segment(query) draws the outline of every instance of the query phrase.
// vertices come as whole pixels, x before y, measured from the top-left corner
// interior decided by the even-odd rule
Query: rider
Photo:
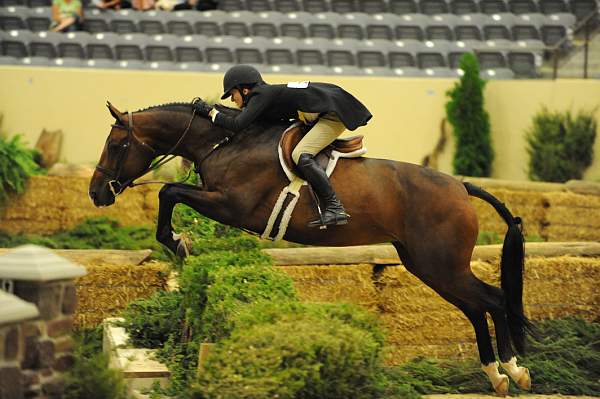
[[[348,215],[338,199],[324,170],[318,166],[314,158],[321,150],[333,142],[345,129],[354,130],[359,127],[366,125],[372,116],[365,106],[350,94],[338,86],[326,83],[298,82],[271,85],[264,82],[262,76],[254,67],[247,65],[237,65],[230,68],[226,73],[223,80],[224,92],[221,100],[231,96],[233,101],[242,109],[241,113],[234,117],[225,114],[202,102],[197,102],[195,106],[199,114],[211,118],[214,124],[237,133],[245,128],[258,118],[265,118],[281,120],[300,119],[305,125],[314,124],[312,128],[302,139],[294,149],[292,157],[299,169],[315,191],[323,208],[322,219],[309,222],[310,227],[347,224]]]

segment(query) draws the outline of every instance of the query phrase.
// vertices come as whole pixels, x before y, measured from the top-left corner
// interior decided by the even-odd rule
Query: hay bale
[[[375,288],[372,279],[372,265],[360,264],[351,267],[331,265],[295,266],[275,267],[294,279],[294,285],[302,301],[310,302],[346,302],[360,305],[371,310],[375,310],[377,298]]]
[[[166,289],[169,265],[158,262],[147,262],[141,265],[120,265],[104,264],[87,265],[88,274],[75,280],[77,292],[78,306],[75,316],[75,324],[79,327],[94,327],[101,323],[104,318],[117,316],[131,301],[151,296],[155,291]]]
[[[513,215],[522,217],[527,235],[541,235],[545,221],[545,216],[547,204],[546,193],[541,191],[513,191],[505,189],[490,189],[489,192],[495,196],[506,205]],[[504,221],[488,203],[475,197],[470,197],[471,202],[475,206],[479,222],[479,231],[486,231],[495,232],[502,236],[506,231],[507,227]]]
[[[115,205],[107,208],[96,208],[88,197],[89,178],[73,176],[64,177],[58,176],[34,176],[29,179],[26,192],[22,195],[13,198],[0,214],[0,225],[3,230],[11,234],[46,234],[55,232],[59,230],[69,230],[89,217],[105,216],[115,219],[125,225],[149,225],[154,223],[158,206],[157,199],[159,187],[142,186],[127,190],[127,195],[119,197]]]

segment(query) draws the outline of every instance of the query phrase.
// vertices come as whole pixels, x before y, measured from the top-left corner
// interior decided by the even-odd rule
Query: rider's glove
[[[213,109],[213,107],[203,102],[199,101],[194,104],[194,107],[196,111],[196,113],[204,117],[208,118],[210,113]]]

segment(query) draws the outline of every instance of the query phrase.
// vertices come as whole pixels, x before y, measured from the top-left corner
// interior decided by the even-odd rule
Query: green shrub
[[[297,300],[292,279],[282,272],[276,270],[269,266],[261,265],[251,265],[244,267],[221,268],[215,271],[210,285],[206,291],[206,302],[202,315],[199,320],[199,324],[202,337],[209,342],[217,342],[226,337],[231,333],[234,323],[233,318],[245,306],[259,300],[267,300],[275,303],[283,301]]]
[[[5,204],[10,195],[23,193],[28,178],[33,175],[41,173],[41,170],[34,160],[34,151],[26,149],[20,141],[21,136],[17,135],[10,139],[6,139],[0,136],[0,205]]]
[[[160,255],[161,247],[156,241],[154,229],[149,226],[122,226],[118,221],[104,217],[96,217],[85,220],[69,231],[61,231],[48,235],[10,235],[0,231],[0,247],[10,247],[30,243],[57,249],[126,249],[130,250],[147,249],[155,250],[154,254]]]
[[[527,149],[529,157],[529,177],[533,180],[556,182],[563,182],[573,179],[581,179],[586,168],[592,163],[594,142],[596,136],[597,124],[594,118],[594,111],[581,111],[575,117],[569,112],[552,112],[544,108],[534,116],[532,126],[526,131]]]
[[[313,317],[324,320],[334,320],[364,331],[368,332],[381,347],[383,347],[385,338],[378,319],[375,315],[356,305],[339,303],[306,303],[294,301],[283,301],[277,302],[260,300],[240,310],[233,320],[235,330],[247,330],[258,324],[272,324],[281,321],[291,321]]]
[[[479,77],[479,67],[477,59],[473,53],[465,53],[460,60],[460,68],[464,73],[459,82],[455,84],[453,88],[446,93],[450,99],[446,105],[447,118],[452,126],[456,142],[456,149],[453,160],[454,174],[484,177],[490,176],[494,157],[491,140],[489,117],[484,108],[484,97],[483,90],[486,82]]]
[[[379,354],[380,346],[369,333],[335,320],[325,320],[314,317],[307,317],[301,320],[281,321],[271,324],[259,324],[247,330],[237,330],[210,355],[204,372],[193,390],[193,398],[234,398],[238,399],[253,398],[303,398],[307,399],[340,398],[374,398],[377,392],[377,372],[380,359]]]
[[[121,324],[128,331],[131,342],[134,346],[145,348],[161,348],[171,335],[175,335],[175,339],[180,338],[183,327],[184,312],[182,306],[182,295],[176,291],[171,292],[161,291],[157,291],[151,297],[134,301],[129,304],[123,313],[125,321]]]
[[[76,344],[76,348],[74,353],[75,361],[73,366],[65,376],[65,389],[61,398],[66,399],[124,399],[128,398],[126,385],[120,372],[109,367],[109,362],[108,358],[101,350],[101,329],[97,329],[93,331],[85,331],[77,335]]]

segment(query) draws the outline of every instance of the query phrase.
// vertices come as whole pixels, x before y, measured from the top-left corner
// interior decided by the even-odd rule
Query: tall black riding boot
[[[348,223],[348,216],[342,204],[337,197],[324,170],[318,166],[312,155],[304,153],[300,155],[297,166],[303,174],[305,178],[313,188],[319,199],[322,215],[322,219],[315,220],[308,223],[308,227],[319,227],[323,225],[343,225]]]

